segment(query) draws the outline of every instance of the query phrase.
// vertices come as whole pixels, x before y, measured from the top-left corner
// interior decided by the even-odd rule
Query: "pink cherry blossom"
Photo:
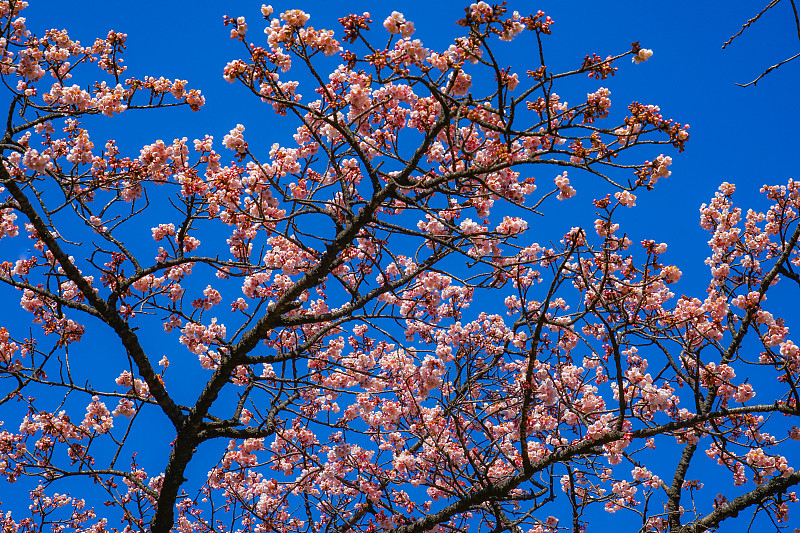
[[[7,312],[0,327],[0,371],[8,388],[0,394],[0,483],[16,483],[31,501],[0,516],[4,530],[149,531],[420,531],[516,529],[538,533],[585,529],[595,510],[631,516],[647,531],[721,529],[734,511],[786,522],[797,497],[789,489],[800,482],[789,443],[800,439],[795,417],[800,358],[793,317],[781,303],[797,288],[800,182],[762,186],[760,202],[726,181],[699,210],[704,257],[674,257],[679,248],[647,237],[653,229],[627,220],[658,193],[690,137],[688,126],[665,116],[643,85],[618,110],[610,95],[630,94],[618,59],[648,60],[653,52],[637,43],[620,51],[555,61],[547,43],[559,26],[543,11],[527,14],[482,1],[467,5],[455,36],[437,21],[442,40],[425,39],[426,25],[389,10],[374,21],[368,12],[313,24],[302,9],[226,16],[220,38],[232,37],[237,52],[218,74],[251,96],[273,136],[230,122],[220,150],[210,134],[159,139],[158,114],[171,107],[173,122],[206,100],[187,80],[140,75],[124,54],[142,39],[107,29],[87,45],[20,15],[26,2],[0,3],[0,68],[11,109],[0,171],[0,279],[24,313]],[[153,113],[151,138],[134,147],[112,132],[127,127],[123,114]],[[673,213],[659,212],[658,235],[673,228]]]

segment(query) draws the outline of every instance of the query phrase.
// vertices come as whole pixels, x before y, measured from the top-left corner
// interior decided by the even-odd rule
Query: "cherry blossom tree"
[[[22,307],[0,323],[0,466],[4,495],[18,486],[30,491],[29,507],[2,508],[3,531],[249,531],[260,532],[587,531],[594,512],[626,514],[640,531],[707,531],[742,513],[785,524],[800,476],[789,463],[797,429],[800,349],[790,338],[786,318],[772,315],[767,292],[798,289],[800,183],[762,187],[771,205],[765,212],[744,211],[733,202],[735,186],[726,182],[701,212],[701,226],[709,232],[708,291],[699,298],[671,292],[682,271],[665,261],[666,243],[632,242],[617,220],[643,194],[650,194],[689,139],[688,127],[662,116],[657,106],[634,102],[614,121],[609,86],[617,68],[633,68],[653,54],[636,43],[620,54],[577,57],[572,70],[554,73],[546,62],[547,36],[558,26],[542,11],[527,16],[481,2],[468,6],[453,45],[435,52],[414,37],[415,26],[398,11],[375,23],[369,13],[342,17],[338,30],[314,29],[300,9],[276,15],[265,5],[259,25],[240,17],[224,21],[243,53],[224,68],[224,79],[246,88],[294,137],[262,151],[238,124],[218,143],[210,135],[151,143],[126,156],[112,139],[96,144],[89,125],[177,105],[199,110],[205,98],[183,80],[126,77],[125,34],[112,31],[86,47],[56,29],[39,36],[26,29],[23,0],[0,1],[0,72],[10,104],[1,144],[0,280]],[[550,243],[543,229],[548,212],[567,208],[580,191],[596,195],[594,227],[574,227]],[[137,458],[163,422],[169,426],[169,448],[152,464]],[[725,493],[709,494],[693,476],[701,465],[725,480]],[[528,64],[508,66],[501,54],[521,41],[534,48]],[[557,94],[571,79],[593,84],[591,93]],[[108,336],[102,347],[83,339],[96,330]],[[18,259],[18,240],[28,238],[32,249]],[[30,327],[16,327],[23,313]]]

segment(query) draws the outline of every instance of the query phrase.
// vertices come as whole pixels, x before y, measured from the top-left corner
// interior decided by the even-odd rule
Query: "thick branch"
[[[790,487],[800,483],[800,472],[796,472],[786,477],[776,477],[745,494],[717,507],[714,511],[692,524],[688,524],[677,530],[681,533],[699,533],[716,529],[723,520],[737,516],[739,512],[762,502],[768,498],[784,492]]]
[[[112,327],[120,339],[128,354],[137,366],[139,373],[147,384],[151,393],[176,428],[183,423],[184,415],[167,392],[142,348],[137,335],[126,321],[100,297],[63,250],[27,197],[6,169],[0,162],[0,180],[7,188],[18,204],[18,208],[28,219],[34,227],[39,237],[48,248],[64,271],[67,278],[73,281],[92,307],[96,310],[107,324]]]

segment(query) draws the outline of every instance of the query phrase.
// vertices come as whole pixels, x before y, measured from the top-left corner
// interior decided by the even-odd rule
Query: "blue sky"
[[[685,274],[676,291],[703,298],[708,275],[704,264],[707,235],[698,225],[700,203],[707,202],[722,180],[738,184],[737,200],[744,208],[765,206],[757,191],[762,184],[779,184],[796,175],[796,125],[800,103],[795,94],[800,83],[800,61],[788,64],[761,80],[756,87],[741,88],[734,85],[751,81],[766,68],[794,54],[800,48],[789,3],[778,5],[724,51],[720,47],[759,7],[750,2],[624,2],[509,2],[509,8],[523,11],[541,9],[556,20],[552,36],[546,39],[546,59],[557,70],[573,67],[593,51],[602,56],[627,51],[634,40],[656,52],[649,62],[636,66],[623,62],[615,78],[592,84],[612,89],[612,116],[620,117],[632,100],[659,105],[664,115],[690,125],[692,138],[683,155],[664,150],[673,157],[672,176],[649,193],[641,192],[635,209],[625,213],[621,221],[634,242],[645,237],[669,243],[670,251],[665,259],[678,265]],[[241,44],[230,40],[221,16],[247,16],[251,40],[263,39],[259,2],[84,1],[70,2],[32,0],[25,14],[29,28],[38,33],[53,26],[68,29],[71,36],[87,44],[111,29],[128,33],[127,73],[185,79],[205,94],[207,105],[198,114],[182,109],[136,115],[128,112],[114,122],[99,118],[91,122],[95,142],[110,136],[131,156],[137,155],[140,147],[157,139],[200,138],[208,132],[218,140],[239,122],[246,125],[251,148],[261,143],[265,154],[272,142],[288,139],[294,128],[285,128],[258,101],[221,79],[224,63],[242,55]],[[407,1],[393,5],[366,1],[334,2],[309,1],[292,3],[273,3],[276,12],[299,7],[312,15],[310,25],[338,29],[336,17],[369,10],[375,23],[372,36],[380,43],[386,36],[379,24],[394,8],[416,23],[416,37],[433,50],[443,50],[462,30],[453,23],[463,15],[464,2]],[[590,194],[579,195],[548,213],[548,229],[555,237],[575,225],[590,227],[595,217]],[[524,73],[526,57],[535,50],[508,46],[508,61]],[[578,101],[586,92],[582,87],[560,93],[564,99]],[[19,294],[0,288],[0,296],[16,303]]]
[[[672,177],[660,183],[655,192],[640,195],[639,208],[628,215],[637,226],[646,228],[648,237],[668,242],[678,258],[704,259],[706,235],[697,225],[699,204],[707,202],[722,180],[737,183],[741,198],[751,198],[762,184],[783,182],[794,173],[793,146],[794,120],[800,108],[796,93],[800,71],[800,61],[788,64],[761,80],[757,87],[739,88],[735,84],[751,81],[766,68],[796,53],[799,44],[789,3],[775,7],[723,52],[721,45],[757,12],[752,2],[617,2],[613,3],[544,1],[509,3],[510,10],[543,10],[556,21],[552,35],[546,39],[546,59],[555,67],[571,68],[588,53],[604,55],[625,51],[634,40],[656,52],[648,62],[637,66],[623,64],[615,77],[595,84],[612,89],[612,116],[620,116],[632,100],[659,105],[664,115],[690,125],[692,138],[685,153],[673,158]],[[181,110],[122,116],[131,126],[120,128],[119,121],[97,121],[93,131],[116,138],[121,145],[135,151],[158,138],[199,137],[208,132],[219,139],[239,122],[246,125],[248,138],[264,138],[265,150],[284,128],[240,87],[227,84],[220,75],[224,64],[242,53],[238,43],[229,40],[221,21],[223,15],[248,17],[250,39],[261,39],[260,2],[137,2],[134,9],[128,2],[84,1],[80,4],[34,0],[26,11],[30,27],[37,29],[55,24],[87,43],[111,28],[128,34],[127,73],[186,79],[206,95],[207,105],[199,114]],[[415,36],[431,49],[444,49],[460,29],[453,22],[462,16],[465,3],[408,1],[394,5],[366,1],[273,3],[276,13],[291,8],[302,8],[312,15],[310,25],[338,29],[337,16],[368,11],[377,23],[371,34],[380,42],[385,36],[379,24],[393,9],[401,11],[418,27]],[[570,204],[566,217],[573,220],[577,212],[593,217],[588,194]],[[509,62],[524,71],[525,55],[534,51],[521,46],[508,47]],[[580,90],[561,94],[567,100],[583,97]],[[691,280],[692,265],[680,264]]]

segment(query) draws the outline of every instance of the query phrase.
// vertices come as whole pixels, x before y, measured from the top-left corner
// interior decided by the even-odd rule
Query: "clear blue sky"
[[[612,116],[621,117],[631,100],[660,106],[664,115],[690,125],[692,138],[683,155],[665,150],[674,159],[671,178],[661,181],[653,192],[639,194],[638,207],[625,215],[622,228],[630,231],[634,241],[645,237],[669,243],[671,252],[665,259],[678,265],[685,275],[677,290],[702,298],[708,277],[705,265],[707,233],[698,226],[700,204],[708,201],[721,181],[736,182],[740,206],[761,208],[765,205],[757,193],[762,184],[785,183],[789,177],[797,178],[797,120],[800,115],[800,60],[790,63],[761,80],[756,87],[741,88],[734,85],[751,81],[767,67],[795,54],[800,47],[789,4],[777,6],[723,52],[720,46],[763,6],[750,2],[597,2],[566,1],[510,2],[508,8],[522,11],[542,9],[556,21],[552,36],[545,41],[548,64],[576,67],[585,55],[595,52],[602,56],[627,51],[634,40],[656,52],[649,62],[636,66],[623,62],[616,77],[596,84],[612,89]],[[222,69],[229,60],[242,56],[241,44],[228,39],[228,29],[222,26],[222,15],[248,17],[250,40],[263,39],[260,2],[160,1],[82,1],[30,0],[31,6],[24,12],[30,29],[38,33],[49,27],[66,28],[86,45],[111,29],[128,34],[127,74],[186,79],[206,95],[207,106],[197,114],[181,109],[135,115],[129,112],[113,122],[99,119],[91,123],[96,145],[107,137],[116,138],[126,155],[136,156],[141,145],[177,137],[200,138],[207,132],[218,140],[239,122],[246,125],[251,147],[263,140],[263,151],[294,131],[282,128],[269,109],[222,79]],[[352,12],[370,11],[375,24],[373,33],[379,43],[386,37],[380,23],[394,8],[416,23],[416,37],[433,50],[443,50],[462,29],[453,23],[463,15],[464,2],[406,0],[398,3],[310,1],[272,4],[276,12],[298,7],[311,14],[311,26],[339,29],[336,18]],[[552,215],[554,236],[562,234],[572,225],[590,226],[595,217],[590,195],[583,195],[579,196]],[[536,51],[516,46],[510,59],[516,70],[524,73],[526,56]],[[587,92],[566,90],[561,97],[576,102]],[[15,307],[19,294],[2,288],[0,298],[9,298]]]
[[[800,77],[800,60],[786,65],[760,81],[757,87],[741,88],[734,85],[752,80],[766,68],[794,54],[800,48],[789,3],[772,9],[723,52],[720,46],[762,7],[753,2],[631,2],[545,1],[537,2],[510,2],[508,8],[522,11],[542,9],[556,20],[552,36],[546,39],[547,63],[571,68],[587,54],[595,52],[602,56],[627,50],[634,40],[656,52],[648,62],[635,67],[624,63],[615,78],[596,83],[612,89],[612,116],[621,116],[630,100],[659,105],[666,116],[691,125],[692,138],[685,153],[674,158],[671,178],[662,182],[652,194],[640,194],[639,208],[629,216],[647,228],[648,237],[668,242],[679,257],[703,261],[706,236],[697,224],[699,204],[707,202],[721,181],[736,182],[743,199],[754,194],[763,183],[785,182],[795,172],[794,137],[800,102],[795,95]],[[250,39],[261,38],[260,2],[158,2],[146,0],[137,3],[92,1],[70,2],[32,0],[27,12],[30,28],[65,27],[86,44],[111,29],[128,33],[128,73],[187,79],[206,94],[207,104],[199,114],[183,110],[123,116],[132,126],[121,131],[118,121],[100,121],[94,131],[109,135],[138,153],[138,148],[158,138],[199,137],[208,132],[218,139],[238,123],[246,124],[248,137],[264,138],[264,147],[270,146],[281,125],[252,98],[246,98],[242,89],[225,83],[220,74],[226,62],[241,55],[238,43],[229,40],[221,21],[223,15],[248,17]],[[379,23],[395,8],[418,27],[415,36],[431,49],[443,49],[460,30],[453,22],[462,16],[466,2],[409,0],[395,4],[365,1],[272,3],[276,12],[299,7],[311,14],[310,25],[338,29],[337,18],[347,13],[369,11],[376,23],[373,35],[384,32]],[[535,51],[516,46],[510,62],[524,72],[526,55]],[[588,194],[568,206],[591,217]],[[561,95],[569,101],[584,96],[578,91]],[[680,263],[691,281],[692,264]]]

